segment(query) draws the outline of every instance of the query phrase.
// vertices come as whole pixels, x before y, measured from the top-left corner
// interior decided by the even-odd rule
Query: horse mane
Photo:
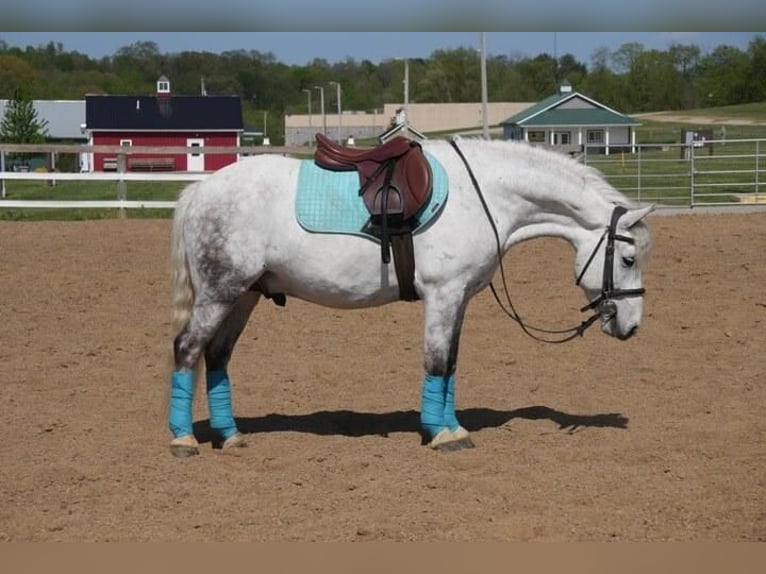
[[[566,154],[558,153],[523,142],[508,140],[492,140],[488,141],[477,137],[463,138],[458,136],[458,145],[478,145],[498,150],[503,153],[511,153],[520,158],[526,159],[532,162],[546,165],[546,171],[562,171],[562,177],[570,177],[576,175],[582,178],[583,186],[601,196],[606,202],[615,206],[622,206],[628,209],[636,209],[640,206],[611,185],[599,170],[591,166],[586,165]],[[638,263],[642,266],[648,259],[651,249],[651,242],[648,226],[641,220],[630,229],[634,238]],[[431,139],[428,144],[436,143]],[[447,141],[443,141],[444,145],[449,145]]]

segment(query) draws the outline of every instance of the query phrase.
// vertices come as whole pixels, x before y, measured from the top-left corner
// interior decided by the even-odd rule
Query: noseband
[[[594,310],[606,320],[613,318],[617,313],[617,306],[614,300],[631,296],[639,296],[645,293],[645,288],[631,289],[614,289],[613,277],[615,241],[620,241],[631,244],[635,243],[633,238],[617,234],[616,229],[620,217],[626,213],[627,209],[621,206],[616,206],[612,213],[609,226],[602,235],[578,277],[575,284],[580,285],[581,281],[599,249],[606,238],[606,243],[601,292],[599,296],[582,308],[581,312]]]
[[[601,316],[605,322],[617,315],[617,306],[614,300],[625,297],[643,295],[646,289],[615,289],[613,281],[614,251],[615,240],[635,244],[633,239],[616,233],[618,221],[627,211],[626,207],[616,206],[612,213],[610,223],[597,244],[576,281],[578,286],[604,240],[607,241],[604,264],[601,294],[580,311],[596,310],[594,314],[578,326],[561,330],[551,330],[543,329],[526,324],[517,313],[511,300],[505,277],[502,260],[503,256],[499,235],[492,216],[470,165],[457,144],[457,140],[453,138],[450,143],[464,164],[495,236],[499,267],[508,308],[504,305],[491,282],[489,286],[496,301],[504,313],[518,324],[525,334],[536,340],[546,343],[565,343],[581,335]],[[542,338],[534,333],[542,333],[548,335],[560,335],[559,339]]]

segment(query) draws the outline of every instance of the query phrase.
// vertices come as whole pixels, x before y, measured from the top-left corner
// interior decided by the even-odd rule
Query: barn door
[[[205,170],[204,154],[195,150],[192,152],[187,154],[187,171],[194,172],[199,172]],[[198,138],[189,138],[186,143],[187,147],[202,148],[204,147],[204,139]]]

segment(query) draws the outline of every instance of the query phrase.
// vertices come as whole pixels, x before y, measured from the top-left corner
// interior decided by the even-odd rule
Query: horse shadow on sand
[[[240,431],[245,434],[262,434],[276,432],[299,432],[320,435],[338,435],[351,437],[376,436],[386,437],[395,432],[421,433],[418,411],[414,410],[374,413],[345,410],[334,410],[300,414],[270,414],[259,417],[240,417],[236,419]],[[545,406],[530,406],[507,411],[485,408],[471,408],[457,411],[458,417],[462,425],[469,431],[501,427],[517,419],[537,421],[548,420],[558,425],[559,430],[572,434],[584,428],[604,428],[627,429],[629,419],[620,413],[590,414],[571,414]],[[194,423],[194,433],[200,443],[211,442],[212,437],[208,419]]]

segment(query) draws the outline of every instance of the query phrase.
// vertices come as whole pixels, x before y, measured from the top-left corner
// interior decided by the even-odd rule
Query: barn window
[[[528,131],[528,141],[531,143],[545,143],[545,131]]]
[[[121,148],[122,147],[132,147],[132,140],[130,139],[121,139],[119,144]]]

